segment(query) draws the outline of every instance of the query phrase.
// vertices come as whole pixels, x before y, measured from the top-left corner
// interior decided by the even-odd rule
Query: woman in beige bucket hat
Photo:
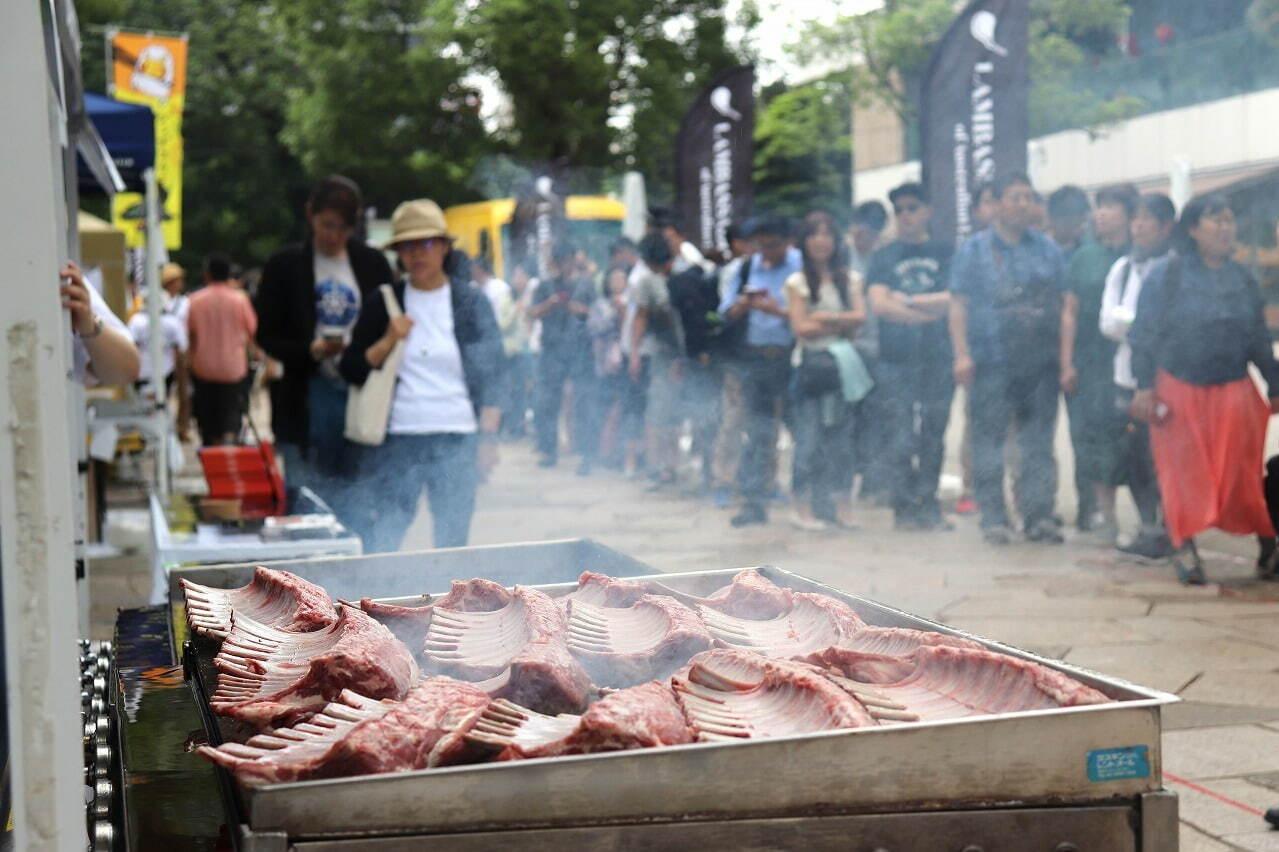
[[[402,315],[390,318],[382,298],[370,298],[364,304],[350,343],[340,362],[341,373],[351,384],[362,385],[372,370],[381,368],[398,341],[405,341],[384,444],[366,449],[360,471],[363,517],[356,525],[367,553],[397,550],[414,516],[423,487],[428,493],[436,548],[466,545],[477,484],[497,462],[496,434],[500,418],[497,395],[502,350],[500,332],[488,299],[465,281],[451,281],[447,270],[453,248],[442,210],[428,198],[403,203],[394,211],[388,248],[397,251],[406,279],[393,287]]]

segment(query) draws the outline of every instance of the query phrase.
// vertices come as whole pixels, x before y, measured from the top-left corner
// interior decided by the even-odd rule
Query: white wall
[[[1030,173],[1035,185],[1049,190],[1069,182],[1090,189],[1125,180],[1147,185],[1166,182],[1170,167],[1176,158],[1188,159],[1195,179],[1246,172],[1279,163],[1279,87],[1184,108],[1141,116],[1109,128],[1095,137],[1082,130],[1063,131],[1031,140],[1027,148]],[[888,190],[904,180],[918,179],[920,165],[915,161],[855,173],[853,190],[857,199],[885,198]]]

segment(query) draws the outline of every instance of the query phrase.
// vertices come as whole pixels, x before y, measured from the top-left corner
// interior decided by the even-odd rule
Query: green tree
[[[293,33],[307,33],[291,48],[296,66],[294,79],[285,92],[287,124],[281,137],[312,178],[336,171],[352,177],[362,186],[367,200],[387,216],[396,203],[410,197],[430,196],[445,205],[476,198],[467,184],[479,160],[491,147],[479,116],[479,94],[461,82],[466,71],[456,48],[456,9],[453,0],[352,0],[338,5],[325,0],[295,0],[280,7],[274,23],[278,41],[283,42]]]
[[[189,33],[188,83],[184,116],[184,212],[183,245],[174,258],[189,269],[195,269],[208,252],[224,249],[241,262],[258,263],[285,240],[302,236],[300,212],[309,184],[298,158],[279,140],[286,127],[285,92],[297,73],[288,50],[278,43],[269,8],[254,0],[228,0],[213,6],[199,0],[125,0],[123,12],[113,7],[109,15],[97,17],[92,23],[122,28]],[[88,90],[104,91],[106,60],[101,28],[87,28],[81,59]]]
[[[661,200],[671,195],[674,138],[683,112],[710,78],[742,62],[742,56],[727,45],[722,2],[714,0],[489,0],[473,6],[462,29],[461,45],[478,70],[494,72],[511,101],[511,120],[498,136],[511,157],[532,167],[552,164],[587,170],[594,180],[605,171],[635,168],[645,173],[651,196]],[[745,16],[754,15],[753,6],[747,5]]]
[[[815,207],[823,208],[840,217],[849,213],[851,166],[850,154],[851,94],[847,75],[837,74],[824,79],[789,89],[780,84],[765,90],[758,116],[755,137],[755,207],[797,218]]]

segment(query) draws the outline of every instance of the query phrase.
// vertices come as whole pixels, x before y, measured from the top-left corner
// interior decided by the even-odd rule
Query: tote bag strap
[[[382,295],[389,319],[400,316],[403,312],[395,296],[393,288],[390,284],[382,284],[379,289]]]

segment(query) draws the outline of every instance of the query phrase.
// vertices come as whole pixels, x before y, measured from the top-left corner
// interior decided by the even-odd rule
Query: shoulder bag
[[[355,443],[370,446],[379,446],[384,442],[392,404],[398,369],[404,355],[405,341],[401,339],[397,341],[381,367],[371,370],[362,386],[349,386],[344,435],[347,439]],[[388,323],[402,312],[391,286],[386,283],[379,288],[383,297],[388,317]]]

